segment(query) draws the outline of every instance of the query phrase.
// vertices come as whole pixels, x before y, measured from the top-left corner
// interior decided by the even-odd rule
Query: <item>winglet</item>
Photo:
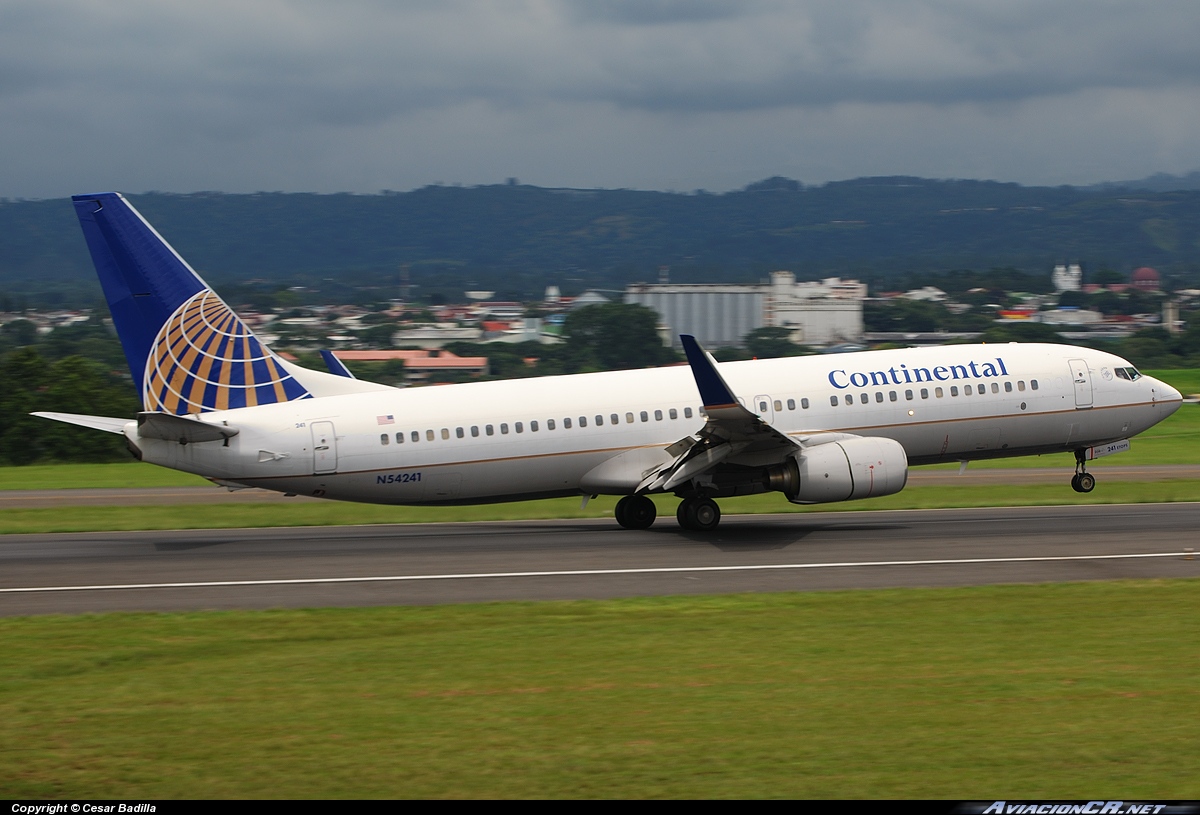
[[[705,410],[740,406],[732,390],[718,372],[713,358],[705,352],[692,335],[679,335],[705,408]]]
[[[323,349],[320,353],[325,364],[330,373],[335,375],[352,379],[356,378],[352,372],[351,373],[341,360],[337,358],[331,350]]]

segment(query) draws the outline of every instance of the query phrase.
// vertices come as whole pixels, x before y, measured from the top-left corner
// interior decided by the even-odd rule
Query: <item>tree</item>
[[[768,326],[753,330],[745,336],[743,342],[750,355],[757,358],[769,358],[808,355],[814,352],[807,347],[796,344],[790,339],[793,330],[785,327],[772,327]]]
[[[573,312],[565,320],[563,328],[564,346],[561,353],[564,370],[570,372],[628,369],[656,366],[676,361],[677,357],[671,350],[664,347],[657,331],[658,316],[656,312],[643,306],[612,303],[586,307]]]

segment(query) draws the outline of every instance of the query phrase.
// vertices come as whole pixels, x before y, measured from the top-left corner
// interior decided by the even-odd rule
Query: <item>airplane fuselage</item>
[[[587,486],[585,475],[626,450],[666,447],[701,430],[706,421],[691,370],[675,367],[403,389],[305,399],[203,414],[203,421],[238,427],[238,434],[224,442],[189,444],[139,437],[134,422],[124,431],[144,460],[224,481],[290,493],[381,504],[479,503],[602,491]],[[766,424],[798,441],[829,432],[888,438],[900,443],[912,465],[1072,451],[1129,438],[1161,421],[1181,404],[1179,392],[1151,377],[1126,375],[1130,363],[1109,353],[1061,345],[995,344],[894,350],[724,363],[719,370],[730,386]]]

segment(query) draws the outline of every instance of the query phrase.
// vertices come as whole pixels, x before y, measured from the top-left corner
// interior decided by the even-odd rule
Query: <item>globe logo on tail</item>
[[[278,360],[220,298],[206,288],[180,305],[160,329],[150,351],[144,378],[143,404],[146,411],[187,414],[254,406],[310,397],[308,393],[283,367]]]

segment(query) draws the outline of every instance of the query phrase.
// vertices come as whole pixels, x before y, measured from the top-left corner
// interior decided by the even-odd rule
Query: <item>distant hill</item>
[[[620,288],[630,281],[657,279],[659,266],[670,266],[673,281],[754,280],[773,269],[792,269],[803,277],[853,275],[881,285],[905,273],[1011,266],[1046,275],[1055,262],[1079,261],[1090,271],[1105,267],[1124,272],[1141,265],[1153,265],[1174,281],[1199,279],[1200,190],[1157,192],[1116,188],[1028,187],[1007,183],[886,176],[810,186],[775,177],[726,194],[558,189],[513,185],[471,187],[431,186],[408,192],[373,195],[150,193],[129,196],[142,213],[203,274],[217,284],[248,280],[376,282],[383,288],[396,286],[400,264],[406,264],[419,291],[487,288],[509,298],[535,298],[552,281],[568,292],[588,286]],[[0,294],[50,289],[98,293],[87,253],[69,200],[0,202]]]
[[[1200,190],[1200,171],[1193,171],[1183,175],[1174,175],[1163,173],[1158,173],[1142,179],[1125,181],[1105,182],[1082,188],[1087,190],[1104,192],[1122,189],[1161,192],[1188,190]]]

